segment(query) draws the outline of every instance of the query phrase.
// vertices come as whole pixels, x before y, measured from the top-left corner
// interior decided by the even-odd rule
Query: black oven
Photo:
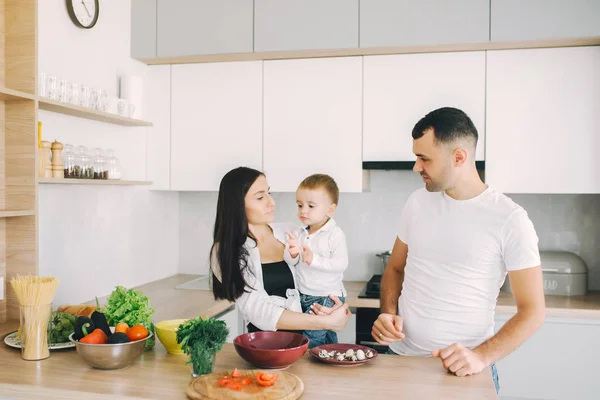
[[[379,353],[385,354],[388,350],[388,346],[378,344],[371,335],[371,331],[374,323],[377,319],[380,313],[380,308],[364,308],[360,307],[356,309],[356,344],[367,346],[372,348]],[[379,298],[380,290],[381,275],[374,275],[365,286],[358,296],[360,298]]]

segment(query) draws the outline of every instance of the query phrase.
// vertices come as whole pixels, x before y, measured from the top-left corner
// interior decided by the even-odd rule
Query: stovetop
[[[358,298],[380,298],[380,286],[382,275],[373,275],[371,279],[367,283],[361,292],[359,293]]]

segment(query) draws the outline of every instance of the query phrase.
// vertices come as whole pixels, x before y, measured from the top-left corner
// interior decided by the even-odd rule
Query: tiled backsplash
[[[375,254],[392,248],[397,231],[400,213],[410,193],[423,186],[420,176],[410,171],[370,171],[369,192],[353,194],[342,193],[335,218],[346,234],[349,252],[350,264],[345,276],[347,280],[367,280],[379,267],[379,260]],[[571,251],[581,256],[590,270],[590,289],[600,290],[600,246],[594,245],[600,238],[600,195],[512,195],[508,195],[527,210],[539,236],[541,250],[562,250]],[[181,192],[180,197],[180,270],[184,273],[208,273],[208,253],[212,240],[212,232],[216,207],[217,192],[203,193]],[[276,220],[297,222],[295,206],[295,193],[273,193],[277,203]]]

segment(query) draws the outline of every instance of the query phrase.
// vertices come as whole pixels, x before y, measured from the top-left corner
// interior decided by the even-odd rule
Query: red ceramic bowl
[[[240,335],[235,338],[233,343],[238,354],[247,362],[254,365],[259,368],[268,369],[277,369],[286,368],[304,355],[308,347],[309,339],[300,334],[288,332],[269,331],[267,332],[260,332],[248,333]]]

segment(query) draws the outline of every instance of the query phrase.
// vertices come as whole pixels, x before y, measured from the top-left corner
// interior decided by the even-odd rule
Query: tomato
[[[252,383],[252,378],[251,378],[247,376],[244,377],[234,378],[234,381],[239,383],[244,386],[248,385]]]
[[[235,368],[233,372],[231,374],[232,378],[238,378],[242,375],[241,374],[237,368]]]
[[[146,338],[149,334],[147,329],[143,326],[138,324],[128,329],[126,333],[131,342],[138,340]]]
[[[231,379],[226,377],[219,379],[216,384],[218,385],[216,386],[224,386],[231,381]]]
[[[263,386],[270,386],[274,384],[277,379],[278,379],[279,375],[276,374],[266,373],[260,371],[256,373],[256,375],[257,383]]]
[[[126,333],[129,328],[128,324],[123,322],[121,322],[117,324],[115,328],[115,333],[119,332]]]
[[[225,387],[232,390],[238,391],[242,391],[242,384],[233,381],[229,381],[229,382],[225,384]]]

